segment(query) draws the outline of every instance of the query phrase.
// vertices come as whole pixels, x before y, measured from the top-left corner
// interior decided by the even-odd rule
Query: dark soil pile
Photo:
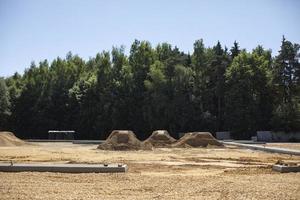
[[[136,150],[145,149],[141,141],[137,139],[135,134],[132,131],[128,130],[114,130],[109,136],[104,143],[100,144],[98,147],[98,149],[107,150]]]
[[[170,147],[170,145],[176,142],[176,139],[175,139],[169,135],[168,131],[164,130],[157,130],[153,132],[150,137],[143,142],[144,145],[147,146],[160,147]]]
[[[18,138],[11,132],[0,132],[0,146],[20,146],[28,144],[22,140]]]
[[[213,137],[211,133],[207,132],[189,132],[191,133],[187,133],[175,143],[171,146],[174,147],[179,147],[183,148],[188,147],[200,147],[215,146],[223,146],[223,144],[221,143]]]

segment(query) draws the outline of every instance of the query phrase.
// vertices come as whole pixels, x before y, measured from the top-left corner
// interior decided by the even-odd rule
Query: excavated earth
[[[93,173],[87,174],[49,173],[28,172],[10,173],[0,172],[0,199],[121,199],[221,199],[300,199],[300,173],[289,173],[283,174],[271,171],[271,166],[279,160],[287,162],[300,163],[300,157],[278,154],[274,154],[238,148],[231,146],[208,148],[153,148],[153,150],[121,151],[102,150],[97,149],[97,145],[83,145],[68,143],[40,143],[36,145],[12,146],[0,147],[0,162],[15,162],[30,163],[36,162],[55,163],[123,163],[128,164],[130,170],[126,173],[116,174],[97,174]]]
[[[170,135],[166,130],[155,130],[144,142],[143,140],[143,145],[145,146],[162,147],[169,147],[176,142],[176,139],[175,139],[171,136]]]
[[[26,145],[27,143],[20,139],[15,136],[14,133],[5,131],[1,132],[0,133],[0,147],[11,146],[19,146]]]

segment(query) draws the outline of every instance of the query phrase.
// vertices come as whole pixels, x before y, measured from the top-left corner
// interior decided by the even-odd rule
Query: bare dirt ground
[[[300,199],[300,173],[294,173],[280,174],[271,170],[271,165],[278,160],[300,162],[300,157],[277,154],[273,154],[232,147],[212,149],[214,148],[173,149],[162,148],[151,151],[107,151],[96,149],[97,145],[82,145],[66,143],[39,143],[39,145],[18,147],[0,147],[0,162],[7,162],[11,161],[15,162],[80,163],[124,163],[129,165],[129,172],[121,174],[98,174],[94,173],[86,174],[46,173],[31,172],[9,173],[0,172],[0,199]]]

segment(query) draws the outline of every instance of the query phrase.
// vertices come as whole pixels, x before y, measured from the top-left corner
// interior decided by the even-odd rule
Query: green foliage
[[[3,129],[7,128],[7,121],[10,114],[10,105],[9,96],[9,92],[4,79],[0,77],[0,130],[5,130]]]
[[[239,46],[237,42],[235,41],[234,40],[234,45],[230,50],[231,54],[231,58],[233,59],[237,56],[238,56],[241,51]]]
[[[136,132],[141,139],[146,138],[154,129],[167,129],[176,137],[178,132],[195,131],[216,131],[229,130],[233,132],[237,138],[246,138],[258,130],[286,130],[291,131],[300,129],[300,108],[299,93],[300,89],[299,46],[283,39],[282,46],[278,56],[272,58],[271,51],[259,46],[251,52],[241,49],[236,41],[229,51],[218,42],[213,48],[205,47],[203,39],[195,41],[192,54],[187,54],[167,43],[160,44],[153,48],[149,42],[134,40],[127,57],[124,47],[113,47],[111,52],[102,52],[86,61],[70,52],[63,58],[58,58],[49,63],[45,60],[37,64],[33,63],[22,75],[16,74],[5,79],[0,79],[0,129],[9,128],[16,132],[20,137],[35,138],[46,138],[48,129],[74,129],[79,133],[78,138],[85,139],[105,139],[110,131],[114,129],[130,129]]]
[[[227,87],[226,94],[226,122],[227,128],[237,135],[235,137],[244,136],[248,136],[252,134],[257,130],[264,130],[268,128],[268,120],[270,116],[272,100],[270,97],[271,93],[267,74],[269,69],[270,63],[263,55],[256,54],[255,52],[251,54],[243,52],[234,58],[232,63],[226,72],[226,83]]]
[[[275,59],[273,71],[273,79],[274,89],[277,96],[274,107],[274,116],[272,120],[272,124],[275,130],[279,130],[292,131],[300,129],[300,84],[300,64],[299,60],[300,56],[300,44],[293,44],[289,41],[287,41],[283,36],[281,47],[279,54]]]

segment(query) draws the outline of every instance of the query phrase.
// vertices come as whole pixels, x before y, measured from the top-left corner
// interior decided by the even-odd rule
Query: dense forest
[[[181,132],[194,131],[208,131],[213,132],[230,130],[234,138],[248,138],[258,130],[291,131],[300,131],[300,46],[289,41],[283,37],[280,50],[273,58],[271,51],[258,46],[250,52],[240,48],[236,41],[231,48],[223,47],[219,41],[214,47],[206,47],[202,40],[195,41],[192,54],[183,52],[177,47],[167,43],[163,43],[153,47],[149,42],[135,40],[130,49],[129,55],[125,54],[124,47],[117,48],[113,47],[110,52],[103,51],[92,58],[85,60],[69,52],[64,59],[59,57],[50,63],[46,60],[36,63],[32,62],[22,75],[16,73],[10,77],[0,78],[0,129],[14,131],[20,138],[48,138],[47,130],[76,130],[79,139],[104,139],[114,129],[129,129],[134,131],[141,140],[146,137],[155,129],[166,129],[174,136]]]

